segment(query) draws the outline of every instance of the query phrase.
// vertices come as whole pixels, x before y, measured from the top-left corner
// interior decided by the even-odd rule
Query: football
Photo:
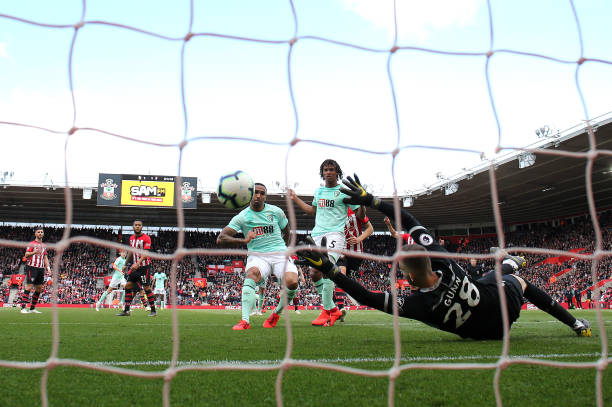
[[[224,175],[220,178],[218,186],[217,196],[222,205],[230,209],[236,209],[243,208],[251,202],[254,191],[254,183],[251,177],[243,171],[240,170],[233,173]]]

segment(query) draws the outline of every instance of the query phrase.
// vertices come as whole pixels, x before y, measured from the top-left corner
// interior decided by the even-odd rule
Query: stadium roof
[[[502,219],[505,224],[544,220],[588,212],[586,181],[587,159],[537,153],[534,164],[526,168],[519,168],[518,152],[496,161],[495,177],[497,181]],[[490,224],[494,221],[492,207],[488,163],[450,179],[444,179],[434,188],[414,194],[413,206],[408,209],[424,224],[433,229],[452,229],[453,225]],[[54,223],[65,224],[65,201],[63,188],[4,185],[0,190],[0,222]],[[163,227],[177,227],[176,209],[103,207],[96,206],[96,190],[90,199],[83,199],[83,190],[74,188],[70,192],[73,208],[72,224],[101,225],[130,225],[135,218],[143,219],[147,225]],[[199,228],[223,228],[236,212],[223,208],[214,197],[209,205],[198,202],[197,210],[184,210],[186,227]],[[612,207],[612,156],[599,154],[594,162],[591,175],[596,207],[600,210]],[[589,151],[588,137],[583,127],[565,136],[553,135],[539,148],[579,152]],[[612,151],[612,117],[596,124],[595,136],[598,150]],[[298,229],[309,230],[314,226],[314,219],[297,210]],[[369,215],[377,231],[385,230],[382,214],[370,210]],[[268,202],[286,209],[285,197],[281,195],[269,195]],[[445,196],[445,187],[457,183],[458,191]],[[310,202],[313,196],[301,196],[305,201]]]

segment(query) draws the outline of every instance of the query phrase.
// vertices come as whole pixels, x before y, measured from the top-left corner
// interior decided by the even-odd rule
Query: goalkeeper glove
[[[376,207],[380,201],[379,199],[368,193],[362,185],[357,175],[354,173],[354,180],[350,175],[342,181],[345,186],[340,189],[341,192],[349,196],[349,198],[344,198],[342,202],[349,204],[355,204]]]
[[[316,242],[309,236],[305,239],[308,245],[301,244],[297,249],[302,259],[296,263],[310,266],[322,272],[327,278],[331,278],[340,272],[337,266],[330,260],[326,253],[310,250],[311,246],[316,246]],[[323,237],[321,241],[321,247],[326,248],[327,246],[326,237]]]

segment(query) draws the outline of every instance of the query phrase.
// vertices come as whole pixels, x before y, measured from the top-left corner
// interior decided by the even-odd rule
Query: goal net
[[[440,47],[422,46],[400,40],[408,34],[415,38],[434,32],[453,12],[463,18],[464,9],[451,2],[436,2],[438,10],[407,1],[383,2],[389,12],[378,20],[378,11],[363,1],[344,1],[353,14],[371,17],[393,28],[383,34],[381,43],[351,41],[351,36],[332,25],[318,27],[326,21],[309,2],[285,2],[284,34],[274,36],[227,33],[210,15],[202,17],[206,23],[198,26],[193,18],[204,3],[187,2],[183,27],[142,24],[126,24],[119,14],[97,19],[87,17],[96,4],[86,1],[61,18],[51,20],[0,11],[0,21],[21,33],[30,30],[38,37],[52,36],[66,62],[64,97],[60,102],[32,94],[21,95],[22,99],[49,106],[63,102],[72,113],[69,123],[47,117],[32,117],[24,104],[0,112],[0,126],[18,133],[30,130],[57,138],[56,149],[48,153],[63,160],[67,230],[62,239],[48,247],[54,249],[52,303],[57,305],[61,255],[73,244],[82,243],[120,250],[126,246],[96,238],[68,236],[74,212],[70,187],[79,176],[70,169],[98,156],[129,158],[128,149],[140,149],[144,155],[163,149],[165,162],[159,166],[182,175],[186,162],[204,159],[189,148],[200,143],[207,143],[211,165],[238,155],[258,161],[265,172],[281,174],[283,186],[294,186],[299,174],[295,169],[310,161],[321,163],[317,157],[343,153],[348,161],[358,156],[361,164],[352,166],[370,172],[366,182],[381,182],[392,193],[397,217],[410,186],[397,187],[405,176],[446,161],[452,155],[482,157],[489,173],[491,205],[499,247],[506,248],[501,208],[505,201],[498,195],[495,153],[513,151],[584,160],[586,175],[586,197],[595,238],[592,254],[528,247],[513,247],[511,252],[568,257],[590,261],[592,281],[596,286],[598,265],[612,254],[604,245],[592,181],[592,169],[597,157],[612,157],[612,150],[597,150],[597,139],[589,107],[583,76],[588,67],[610,67],[612,60],[590,56],[584,38],[594,39],[592,25],[584,26],[574,0],[553,6],[563,8],[573,25],[563,32],[579,52],[571,56],[504,47],[521,28],[508,31],[507,20],[497,21],[505,6],[492,2],[481,3],[485,30],[477,33],[466,29],[465,41],[473,40],[476,46],[454,42],[451,49],[443,46],[445,38],[440,38]],[[87,361],[59,358],[60,336],[57,307],[53,307],[52,350],[46,361],[35,364],[24,361],[0,360],[1,368],[44,369],[41,384],[41,404],[46,407],[50,404],[47,388],[50,372],[57,367],[75,367],[163,381],[163,406],[170,406],[170,389],[177,374],[192,371],[276,371],[275,404],[283,406],[283,375],[294,366],[388,380],[387,405],[396,405],[397,379],[416,370],[494,370],[492,389],[498,406],[503,405],[500,384],[504,370],[519,364],[597,371],[593,389],[598,407],[604,404],[603,374],[610,362],[608,340],[600,307],[595,321],[602,349],[598,360],[577,362],[511,357],[507,309],[502,307],[506,328],[499,358],[489,363],[403,362],[401,332],[396,303],[398,261],[406,256],[399,242],[391,256],[364,254],[363,259],[391,263],[390,284],[393,301],[393,364],[383,371],[355,368],[332,362],[314,362],[294,359],[293,328],[290,317],[286,319],[287,340],[284,359],[278,364],[238,363],[202,363],[186,366],[179,363],[179,314],[175,305],[172,310],[172,356],[168,368],[156,371],[102,366]],[[580,152],[536,146],[525,148],[521,137],[513,138],[515,117],[507,114],[507,99],[497,100],[495,63],[506,58],[517,58],[515,76],[502,77],[518,88],[512,97],[520,98],[522,74],[529,75],[528,64],[539,65],[532,71],[546,81],[546,66],[565,66],[570,72],[563,82],[573,88],[572,102],[583,120],[590,148]],[[161,113],[155,105],[139,116],[130,107],[143,99],[114,100],[112,89],[131,86],[126,76],[134,70],[139,73],[131,78],[153,77],[161,89],[173,88],[172,116],[180,118],[181,128],[164,127],[166,134],[181,133],[182,137],[147,137],[146,133],[161,125],[153,119]],[[269,69],[286,84],[269,92],[285,95],[267,117],[260,109],[262,94],[250,93],[248,84],[260,81],[257,71],[216,84],[205,73],[225,57],[223,68],[230,72],[249,58],[270,58]],[[119,57],[109,56],[101,66],[91,66],[87,59],[93,49],[108,49],[108,42],[115,41],[118,50],[123,38],[146,37],[142,50],[123,49],[123,57],[134,51],[142,55],[160,53],[171,47],[176,56],[174,74],[158,73],[153,65],[123,66]],[[172,262],[169,284],[171,294],[177,289],[177,264],[186,256],[246,255],[246,250],[214,249],[186,249],[184,213],[179,204],[176,211],[179,234],[176,250],[168,254],[150,253],[153,260]],[[79,88],[79,77],[74,71],[82,65],[87,72],[112,72],[106,93]],[[340,83],[345,100],[335,100],[335,94],[320,94],[320,105],[304,107],[300,104],[311,97],[313,84],[325,77],[329,84]],[[465,131],[483,122],[487,122],[487,140],[469,141],[453,130],[453,123]],[[474,106],[476,113],[467,118],[455,113],[467,94],[478,91],[485,96]],[[204,72],[201,87],[219,95],[218,103],[205,99],[206,92],[191,92],[186,83],[195,71]],[[376,79],[363,90],[360,66],[371,63],[378,68]],[[124,117],[126,124],[119,130],[105,126],[106,108]],[[365,92],[384,98],[390,110],[385,113],[372,104],[363,105]],[[407,11],[422,17],[426,12],[439,15],[423,27],[416,18],[400,21],[399,14]],[[289,225],[297,231],[297,209],[287,196]],[[539,108],[548,113],[553,98],[567,95],[540,95]],[[475,257],[495,260],[497,277],[501,283],[501,254],[479,255]],[[219,44],[202,57],[197,41],[214,41]],[[479,77],[479,89],[467,88],[461,81],[470,74]],[[1,246],[24,249],[28,243],[2,238]],[[311,47],[319,47],[320,60],[314,62],[302,55]],[[361,129],[361,117],[375,115],[376,127]],[[120,305],[122,290],[115,290],[106,305],[112,307]],[[338,49],[350,55],[351,66],[339,65]],[[439,79],[423,79],[418,75],[434,66]],[[9,52],[0,35],[0,59],[11,61]],[[216,124],[206,135],[197,132],[206,119]],[[83,158],[77,152],[89,143],[97,149]],[[250,134],[236,124],[243,119],[255,128]],[[422,98],[412,100],[407,89],[422,89]],[[156,89],[136,89],[154,101]],[[287,255],[296,253],[296,237],[293,233]],[[465,260],[466,253],[451,253],[444,257]],[[368,137],[350,139],[354,131],[369,133]],[[424,116],[419,105],[437,106]],[[442,78],[442,68],[450,66],[454,74]],[[514,40],[529,45],[529,39],[517,34]],[[105,37],[91,37],[93,32],[104,29]],[[521,10],[520,18],[528,19],[530,10]],[[444,139],[432,139],[433,133],[445,133]],[[328,127],[314,126],[312,116]],[[476,63],[479,70],[469,68],[466,60]],[[177,305],[176,294],[171,295],[169,304]],[[199,101],[192,111],[188,99]],[[505,296],[500,282],[499,292],[502,302]],[[347,103],[347,109],[332,108]],[[546,23],[529,19],[529,24]],[[44,78],[35,78],[44,87]],[[159,110],[170,110],[166,103]],[[321,64],[330,68],[318,71]],[[271,23],[263,19],[261,27]]]

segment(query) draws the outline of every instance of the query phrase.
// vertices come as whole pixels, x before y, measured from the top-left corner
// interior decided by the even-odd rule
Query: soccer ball
[[[217,196],[222,205],[230,209],[234,209],[243,208],[251,202],[254,191],[254,183],[251,177],[246,173],[240,170],[233,173],[222,176],[219,181]]]

